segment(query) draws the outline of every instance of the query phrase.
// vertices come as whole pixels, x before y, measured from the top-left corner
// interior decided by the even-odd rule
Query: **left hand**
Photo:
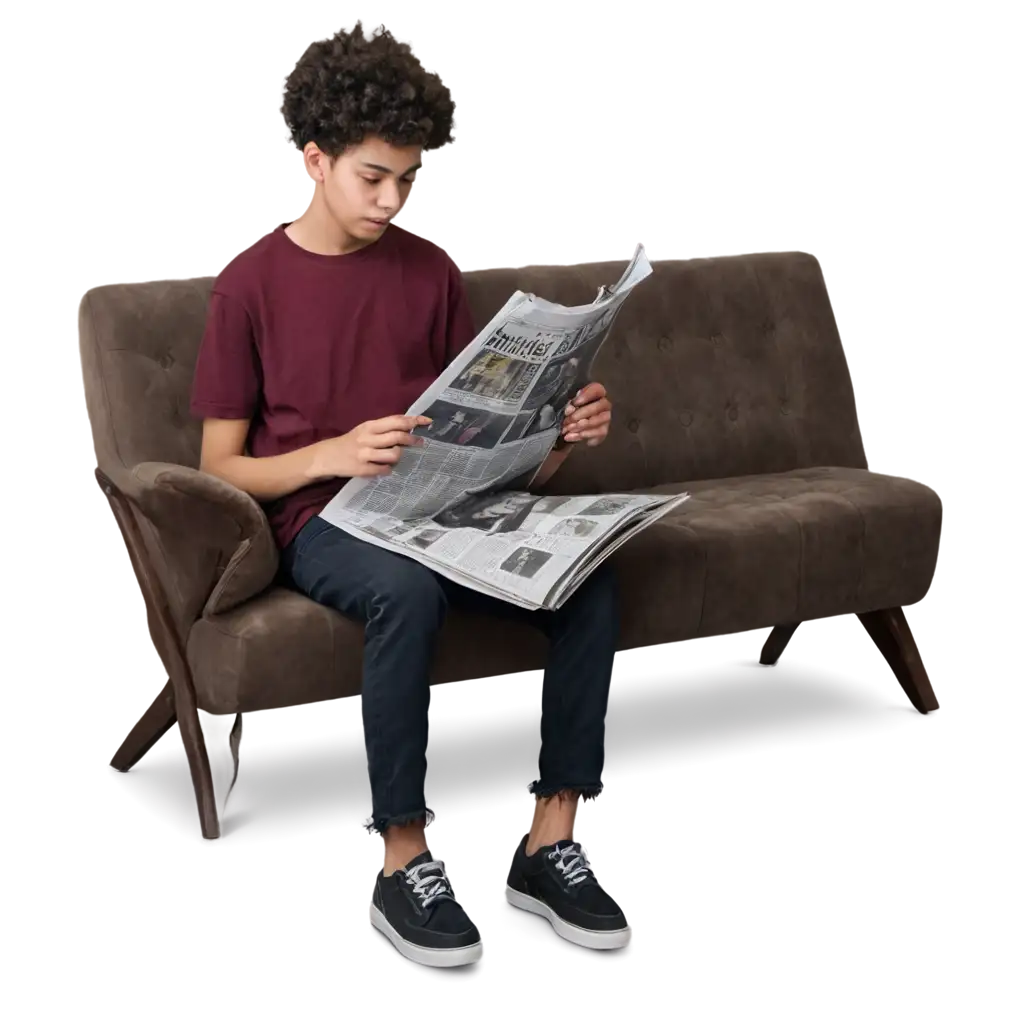
[[[567,407],[562,426],[562,433],[567,441],[573,443],[585,440],[588,446],[595,446],[600,444],[607,438],[611,420],[612,404],[603,385],[595,381],[586,385],[576,394]]]

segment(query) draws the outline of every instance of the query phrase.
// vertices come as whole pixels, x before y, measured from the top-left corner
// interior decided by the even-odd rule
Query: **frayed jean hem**
[[[586,785],[568,785],[561,783],[555,784],[539,779],[534,779],[526,788],[526,793],[531,797],[535,797],[539,800],[545,800],[562,795],[572,800],[578,800],[582,803],[589,804],[601,791],[601,783],[597,782]]]
[[[434,818],[432,812],[425,811],[409,811],[405,814],[394,814],[372,819],[367,827],[373,838],[378,839],[386,833],[389,828],[400,828],[405,825],[428,825]]]

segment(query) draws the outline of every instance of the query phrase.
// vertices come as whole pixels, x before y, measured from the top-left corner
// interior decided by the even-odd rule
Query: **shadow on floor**
[[[970,721],[918,717],[882,668],[854,638],[843,635],[810,638],[791,660],[771,667],[743,657],[678,657],[668,660],[624,659],[609,719],[608,786],[597,802],[603,807],[990,806],[1019,805],[1024,794],[1024,723]],[[326,730],[313,737],[271,739],[246,749],[242,773],[225,827],[226,846],[366,846],[368,787],[361,737],[357,730]],[[434,698],[430,788],[436,812],[450,823],[515,824],[522,815],[521,790],[535,765],[538,752],[534,699],[529,695],[438,695]],[[172,746],[109,783],[125,801],[189,844],[198,838],[185,764]]]

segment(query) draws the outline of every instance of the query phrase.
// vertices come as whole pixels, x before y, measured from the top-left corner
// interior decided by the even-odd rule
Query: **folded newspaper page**
[[[401,553],[466,586],[531,609],[557,609],[604,559],[631,537],[680,505],[689,495],[604,494],[585,496],[542,496],[529,492],[529,485],[556,442],[568,402],[590,379],[590,369],[617,315],[633,288],[653,272],[642,245],[638,245],[630,263],[615,286],[602,286],[593,303],[568,308],[518,290],[406,413],[431,417],[432,423],[413,430],[425,443],[405,449],[390,475],[348,480],[319,516],[363,540]]]

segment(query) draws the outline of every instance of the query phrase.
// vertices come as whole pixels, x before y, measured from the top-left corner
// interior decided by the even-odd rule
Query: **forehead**
[[[368,163],[385,167],[396,174],[403,174],[421,162],[422,150],[421,145],[397,146],[389,143],[377,136],[369,136],[360,143],[352,147],[346,155],[356,164]]]

